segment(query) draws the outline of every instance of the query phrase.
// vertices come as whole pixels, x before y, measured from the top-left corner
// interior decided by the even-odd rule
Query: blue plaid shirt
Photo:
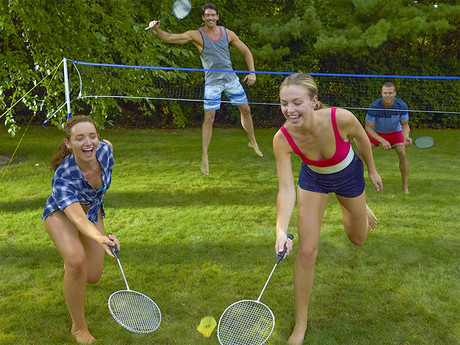
[[[41,219],[44,220],[51,215],[57,210],[63,210],[70,205],[76,203],[89,207],[87,218],[94,223],[98,223],[98,210],[101,209],[101,213],[105,217],[103,197],[110,186],[111,182],[111,175],[114,164],[113,151],[107,143],[100,141],[96,152],[96,156],[101,166],[101,175],[103,184],[102,189],[99,193],[90,185],[78,166],[72,153],[65,158],[55,172],[52,181],[52,193],[48,199]]]

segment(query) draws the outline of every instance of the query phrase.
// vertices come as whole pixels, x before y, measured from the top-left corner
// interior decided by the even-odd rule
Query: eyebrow
[[[290,101],[304,100],[303,99],[302,97],[297,97],[291,100]],[[281,97],[280,101],[289,101],[287,100],[283,100]]]
[[[86,135],[82,133],[77,133],[79,134],[75,134],[75,137],[81,137]],[[93,135],[97,135],[97,132],[91,132],[88,134],[89,136]]]

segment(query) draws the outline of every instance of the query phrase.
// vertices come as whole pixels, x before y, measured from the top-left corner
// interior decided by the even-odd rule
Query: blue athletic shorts
[[[248,100],[244,89],[239,80],[236,77],[233,81],[219,84],[209,84],[205,83],[204,98],[204,110],[216,110],[220,109],[221,99],[221,95],[224,91],[232,105],[242,105],[248,103]]]
[[[305,190],[320,193],[334,193],[340,196],[352,198],[360,195],[363,193],[365,186],[363,164],[359,156],[355,153],[353,160],[346,168],[338,172],[330,174],[322,174],[312,171],[306,164],[302,162],[301,170],[299,174],[299,178],[298,183],[299,187]]]

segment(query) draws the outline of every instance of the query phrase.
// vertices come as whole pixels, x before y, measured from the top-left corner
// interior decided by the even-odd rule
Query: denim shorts
[[[242,105],[248,103],[248,100],[244,89],[238,78],[237,78],[232,81],[215,84],[205,84],[204,95],[204,110],[216,110],[220,109],[221,99],[221,95],[224,91],[232,105]]]
[[[312,171],[306,164],[302,162],[301,170],[299,174],[299,178],[298,183],[299,187],[305,190],[320,193],[334,193],[340,196],[352,198],[360,195],[364,192],[365,185],[363,164],[356,152],[352,161],[346,168],[338,172],[329,174],[323,174]]]

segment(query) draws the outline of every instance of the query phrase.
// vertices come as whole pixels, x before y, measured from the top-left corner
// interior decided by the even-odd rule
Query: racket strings
[[[151,299],[144,295],[137,292],[124,290],[114,293],[109,300],[109,308],[112,314],[117,321],[124,326],[136,332],[143,333],[149,333],[157,329],[161,321],[161,314],[159,309],[155,303]]]
[[[416,147],[421,148],[429,148],[433,146],[434,144],[434,140],[432,137],[426,136],[421,136],[416,138],[414,143]]]
[[[179,19],[183,19],[184,18],[188,15],[191,10],[191,2],[188,0],[177,0],[173,5],[173,12],[175,16]]]
[[[274,326],[274,318],[273,314],[269,308],[263,304],[255,301],[241,301],[232,305],[225,311],[220,320],[218,334],[221,344],[230,345],[257,345],[265,343],[272,333]]]

